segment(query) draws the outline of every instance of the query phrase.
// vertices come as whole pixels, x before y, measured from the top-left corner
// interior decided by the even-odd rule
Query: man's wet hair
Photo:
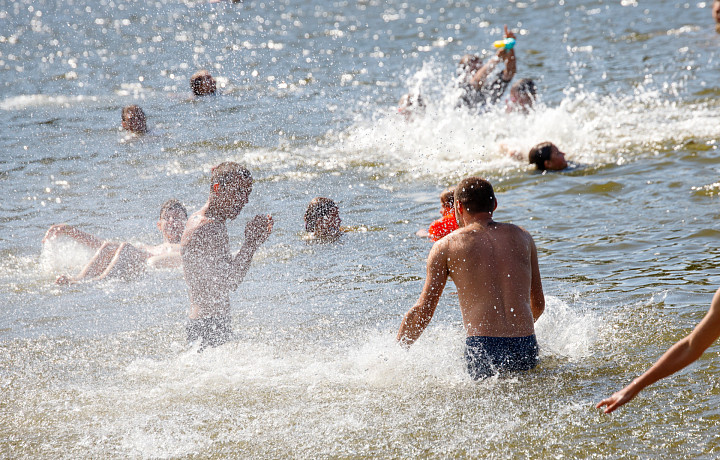
[[[199,96],[215,94],[216,90],[216,84],[215,80],[209,72],[203,69],[196,72],[190,77],[190,87],[195,95]]]
[[[233,162],[224,162],[211,169],[211,189],[217,184],[224,187],[230,184],[237,182],[238,180],[250,184],[253,182],[252,176],[249,170],[240,164]]]
[[[545,161],[549,161],[551,157],[553,144],[550,142],[545,142],[538,144],[531,148],[528,155],[529,163],[536,165],[537,169],[542,171],[546,170]]]
[[[180,201],[176,199],[169,199],[164,202],[161,208],[159,218],[163,219],[166,213],[172,211],[176,211],[181,213],[187,219],[188,214],[186,209],[184,205]]]
[[[136,105],[129,105],[122,108],[121,119],[123,123],[123,127],[132,132],[143,133],[147,131],[146,121],[146,117],[142,109]]]
[[[454,188],[449,188],[441,193],[440,198],[443,207],[448,208],[452,208],[454,205]]]
[[[318,221],[323,218],[329,215],[332,210],[338,210],[337,204],[331,199],[323,197],[316,197],[309,203],[304,216],[306,232],[314,232]]]
[[[511,88],[511,93],[524,94],[531,96],[534,101],[536,97],[537,90],[536,85],[532,79],[527,78],[523,78],[515,83]]]
[[[461,204],[468,213],[473,214],[484,212],[493,212],[496,206],[496,200],[492,186],[487,180],[473,176],[462,180],[455,188],[454,195],[455,201]]]

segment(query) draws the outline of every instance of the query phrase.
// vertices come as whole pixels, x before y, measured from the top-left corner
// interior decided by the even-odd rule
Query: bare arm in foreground
[[[631,400],[643,389],[659,380],[680,370],[698,359],[704,352],[720,335],[720,289],[718,289],[713,298],[709,311],[701,321],[690,334],[676,343],[647,371],[624,388],[598,403],[595,408],[605,407],[604,412],[609,413]]]
[[[432,318],[447,281],[448,271],[445,252],[447,244],[446,239],[436,242],[431,250],[428,259],[426,280],[421,294],[415,305],[407,312],[402,321],[397,337],[397,341],[408,347],[418,339],[429,323]]]

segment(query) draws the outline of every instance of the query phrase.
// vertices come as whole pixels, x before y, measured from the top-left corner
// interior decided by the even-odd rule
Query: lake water
[[[710,2],[563,0],[469,2],[446,0],[399,1],[247,0],[243,3],[11,0],[0,3],[0,296],[4,312],[0,324],[0,456],[6,458],[653,458],[715,458],[720,456],[720,348],[715,344],[696,364],[650,388],[610,417],[592,406],[642,372],[702,318],[720,281],[720,148],[719,38],[710,15]],[[542,364],[525,375],[475,382],[466,375],[462,353],[464,338],[454,287],[449,286],[427,331],[407,353],[394,343],[399,321],[420,293],[430,243],[413,235],[439,216],[439,192],[470,174],[483,175],[495,185],[500,206],[494,218],[523,225],[536,240],[548,309],[536,325]],[[181,271],[159,270],[137,280],[58,287],[55,276],[78,270],[90,255],[63,240],[43,247],[41,240],[49,225],[64,221],[105,238],[160,243],[155,224],[161,203],[174,196],[195,212],[207,200],[209,168],[226,159],[247,164],[257,181],[248,206],[229,228],[232,249],[241,247],[245,222],[255,213],[272,213],[276,226],[231,302],[236,341],[199,354],[184,343],[188,301]],[[517,32],[518,77],[535,78],[541,101],[531,115],[507,114],[502,106],[481,115],[455,109],[454,67],[462,53],[480,53],[500,37],[504,23]],[[303,238],[302,213],[312,197],[321,195],[337,200],[344,225],[355,228],[334,245],[308,244]],[[559,145],[573,165],[567,172],[541,174],[501,153],[503,144],[525,151],[546,139]],[[134,103],[144,107],[151,133],[130,138],[119,130],[121,107]],[[188,76],[205,67],[218,78],[222,96],[190,100]],[[395,113],[399,97],[420,90],[429,105],[425,116],[406,122]]]

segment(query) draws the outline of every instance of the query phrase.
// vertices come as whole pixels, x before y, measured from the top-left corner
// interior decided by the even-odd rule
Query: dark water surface
[[[719,36],[706,2],[561,1],[254,1],[217,3],[30,1],[0,3],[0,296],[4,310],[0,324],[0,456],[10,458],[380,458],[719,457],[720,364],[717,344],[693,366],[656,384],[611,417],[597,413],[594,404],[638,375],[702,318],[719,283],[720,191]],[[463,371],[463,329],[453,286],[448,289],[427,332],[408,353],[393,341],[401,318],[419,295],[429,243],[413,234],[438,216],[439,192],[470,173],[490,178],[499,196],[497,219],[522,224],[536,239],[548,306],[537,326],[542,365],[526,375],[475,383]],[[42,248],[41,239],[49,225],[64,221],[106,238],[159,243],[155,223],[161,202],[175,196],[195,212],[207,199],[209,168],[226,159],[247,163],[257,181],[249,205],[229,228],[233,250],[240,246],[248,216],[271,212],[277,225],[232,300],[236,342],[199,354],[185,346],[184,327],[188,303],[181,272],[160,270],[132,282],[113,281],[62,288],[52,283],[58,274],[79,269],[88,254],[62,241]],[[534,77],[542,94],[536,111],[529,115],[507,114],[502,106],[481,115],[455,109],[454,64],[463,53],[487,50],[506,24],[517,32],[518,78]],[[309,199],[322,194],[339,202],[343,223],[356,229],[332,245],[308,244],[302,237],[302,216]],[[545,139],[557,143],[574,165],[568,172],[541,174],[503,154],[503,145],[524,151]],[[120,108],[133,102],[143,107],[152,132],[134,138],[119,131]],[[223,95],[197,100],[189,98],[188,76],[205,67],[217,77]],[[427,114],[408,123],[396,115],[396,101],[407,91],[421,91],[428,103]]]

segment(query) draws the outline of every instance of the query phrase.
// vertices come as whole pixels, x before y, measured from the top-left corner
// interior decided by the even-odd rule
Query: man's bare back
[[[533,279],[540,281],[535,244],[529,234],[524,230],[512,224],[491,221],[473,224],[462,228],[440,241],[435,249],[446,262],[447,270],[457,288],[463,320],[468,336],[519,337],[534,334],[534,316],[532,308],[533,302],[531,296]],[[542,295],[542,288],[539,284],[534,293]],[[536,306],[541,300],[535,299]]]

